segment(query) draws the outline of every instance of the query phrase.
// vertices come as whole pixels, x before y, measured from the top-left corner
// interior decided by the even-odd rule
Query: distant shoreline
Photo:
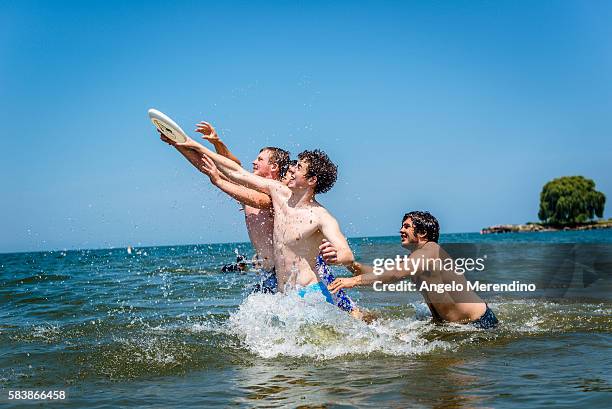
[[[566,231],[599,230],[598,229],[612,229],[612,220],[609,219],[591,223],[586,223],[573,226],[551,226],[538,223],[516,224],[507,224],[490,226],[481,229],[480,234],[520,233],[523,232],[543,232]]]

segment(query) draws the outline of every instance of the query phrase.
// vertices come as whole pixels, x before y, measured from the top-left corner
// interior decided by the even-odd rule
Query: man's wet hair
[[[425,234],[425,238],[429,241],[436,242],[437,244],[439,237],[439,224],[437,220],[433,215],[428,212],[420,211],[411,211],[413,212],[406,213],[403,218],[402,223],[407,219],[410,218],[414,227],[415,234]]]
[[[333,163],[325,152],[317,149],[313,151],[306,150],[298,154],[298,160],[304,160],[308,165],[308,169],[305,177],[310,177],[317,176],[317,181],[316,186],[314,190],[315,194],[324,193],[330,190],[337,180],[337,166]]]
[[[270,156],[269,163],[278,165],[279,171],[279,178],[283,179],[290,165],[290,153],[287,151],[277,147],[265,147],[260,150],[260,153],[266,150],[270,151]]]

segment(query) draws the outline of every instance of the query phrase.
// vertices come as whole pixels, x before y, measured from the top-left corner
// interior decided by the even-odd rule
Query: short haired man
[[[337,304],[318,274],[317,257],[319,253],[318,245],[324,238],[334,244],[336,252],[333,262],[347,264],[353,263],[354,258],[347,241],[336,220],[315,198],[316,194],[329,191],[337,179],[337,167],[324,152],[317,150],[300,152],[296,165],[291,168],[291,173],[286,185],[279,181],[263,178],[245,170],[230,160],[190,140],[180,145],[194,150],[204,155],[205,171],[218,167],[232,182],[257,190],[270,196],[274,210],[274,227],[273,231],[274,259],[279,291],[285,291],[291,288],[297,288],[299,295],[304,296],[310,293],[320,293],[330,303]],[[354,316],[361,317],[361,312],[353,306],[349,309]]]
[[[227,178],[219,177],[214,178],[209,175],[212,183],[227,194],[237,200],[243,205],[245,220],[249,238],[260,260],[264,272],[263,279],[255,287],[255,291],[268,292],[272,293],[276,292],[277,281],[274,273],[273,250],[273,230],[274,220],[271,201],[269,196],[252,190],[231,182]],[[252,163],[253,167],[253,173],[261,177],[273,180],[280,180],[287,171],[290,159],[288,151],[275,147],[263,147],[256,158]],[[240,162],[220,139],[215,129],[210,123],[203,121],[196,125],[196,131],[202,134],[204,139],[212,143],[218,153],[241,166]],[[161,140],[173,146],[195,166],[198,170],[202,171],[202,157],[193,150],[179,145],[161,133]]]

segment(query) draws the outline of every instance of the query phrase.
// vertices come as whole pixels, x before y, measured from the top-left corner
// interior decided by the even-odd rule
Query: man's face
[[[308,163],[303,160],[299,160],[296,165],[290,167],[289,170],[290,176],[288,177],[288,181],[287,186],[290,188],[307,188],[310,186],[308,182],[312,178],[308,178],[306,175],[308,171]]]
[[[281,180],[282,183],[287,187],[290,180],[293,175],[293,166],[290,166],[286,172],[284,176]]]
[[[259,153],[256,159],[252,162],[253,166],[253,174],[263,177],[270,177],[272,169],[271,170],[270,159],[271,152],[266,149]]]
[[[408,247],[414,244],[418,243],[418,238],[415,232],[414,226],[411,218],[407,218],[407,219],[403,221],[402,226],[400,230],[401,242],[402,247]]]

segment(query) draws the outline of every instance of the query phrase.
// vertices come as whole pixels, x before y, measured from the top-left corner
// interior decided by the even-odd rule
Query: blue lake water
[[[359,304],[380,316],[371,325],[353,319],[331,305],[290,295],[247,295],[258,273],[220,273],[220,265],[233,261],[235,252],[251,254],[249,243],[138,248],[130,255],[124,248],[116,249],[0,254],[0,406],[38,405],[40,401],[7,400],[9,390],[66,391],[61,407],[208,407],[212,406],[265,407],[325,406],[330,407],[573,407],[582,406],[608,408],[612,383],[610,271],[606,253],[612,246],[612,230],[577,232],[529,233],[495,235],[463,234],[442,235],[442,244],[460,243],[490,252],[491,265],[482,281],[537,281],[544,292],[533,295],[482,294],[503,324],[496,330],[486,331],[458,325],[433,325],[419,293],[378,293],[367,287],[349,291]],[[351,239],[357,257],[365,261],[404,253],[396,237]],[[565,272],[558,275],[538,270],[544,263],[571,253],[570,261],[563,259],[548,270]],[[594,247],[596,255],[585,261],[580,256]],[[340,275],[349,275],[340,268],[333,268]]]

